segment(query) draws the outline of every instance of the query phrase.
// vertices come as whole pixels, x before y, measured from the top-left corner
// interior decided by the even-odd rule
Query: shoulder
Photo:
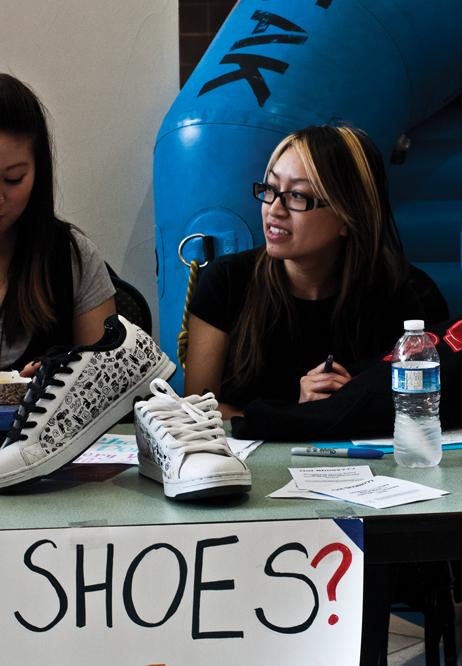
[[[373,325],[382,342],[383,349],[393,344],[402,334],[403,321],[410,319],[423,319],[427,326],[449,319],[449,315],[446,303],[438,287],[429,275],[420,269],[410,265],[408,274],[403,280],[398,288],[387,298],[376,303],[376,311],[375,318],[366,320]]]
[[[220,279],[229,280],[234,283],[236,279],[239,283],[248,281],[252,274],[255,266],[256,259],[259,249],[254,249],[246,251],[220,256],[211,262],[203,269],[199,272],[199,279],[206,281]]]
[[[434,324],[449,319],[449,312],[447,303],[435,281],[423,270],[413,265],[410,265],[409,284],[408,289],[411,290],[420,303],[422,308],[423,315],[426,325]]]
[[[71,254],[73,262],[80,258],[83,264],[96,259],[102,262],[100,253],[96,245],[84,232],[74,225],[55,218],[53,226],[50,230],[52,237],[52,246],[54,252],[60,252],[66,248],[70,247]]]
[[[390,299],[390,305],[395,311],[400,313],[406,319],[416,318],[425,320],[426,324],[432,324],[447,320],[449,316],[447,304],[439,288],[433,279],[423,270],[409,263],[408,272],[398,288]]]
[[[102,262],[102,259],[99,251],[95,243],[79,229],[71,225],[69,234],[72,245],[73,251],[78,251],[84,263],[95,258]]]
[[[72,267],[74,290],[74,315],[82,314],[96,307],[115,294],[115,290],[104,261],[95,243],[76,227],[71,227],[70,235],[71,245]]]
[[[262,248],[253,248],[253,249],[242,251],[240,252],[222,255],[216,259],[215,259],[213,263],[221,263],[232,267],[237,266],[243,267],[247,266],[251,268],[255,265],[256,258],[261,249]]]
[[[198,281],[188,310],[201,319],[228,333],[239,312],[252,276],[258,251],[252,250],[218,257],[200,271]]]
[[[221,255],[208,264],[210,266],[222,266],[234,270],[244,268],[252,269],[254,267],[260,248],[254,248],[252,249],[236,253]]]

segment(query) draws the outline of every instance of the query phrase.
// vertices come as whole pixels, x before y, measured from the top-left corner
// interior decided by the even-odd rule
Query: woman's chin
[[[288,247],[281,243],[274,243],[267,239],[266,242],[266,251],[269,256],[276,258],[282,259],[287,258],[289,251]]]

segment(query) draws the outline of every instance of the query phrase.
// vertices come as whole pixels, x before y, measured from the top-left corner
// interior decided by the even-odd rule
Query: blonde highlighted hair
[[[288,135],[277,145],[270,158],[265,173],[265,179],[283,153],[289,149],[295,150],[302,162],[315,195],[324,201],[348,229],[344,245],[343,264],[341,268],[340,285],[331,325],[334,333],[349,341],[352,358],[359,358],[361,352],[363,319],[368,308],[393,294],[406,278],[408,268],[390,206],[385,168],[379,151],[364,131],[352,127],[323,125],[308,127]],[[230,382],[237,387],[244,385],[259,373],[263,362],[261,341],[280,316],[287,316],[290,330],[294,330],[293,307],[283,261],[267,255],[263,247],[258,255],[253,276],[240,317],[230,339],[230,357],[233,361]]]

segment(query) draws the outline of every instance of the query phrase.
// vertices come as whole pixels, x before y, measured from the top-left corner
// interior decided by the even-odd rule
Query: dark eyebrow
[[[300,182],[306,183],[310,183],[310,181],[306,178],[289,178],[290,182],[295,184],[296,183],[302,183]],[[275,177],[279,179],[280,179],[280,176],[272,169],[270,169],[269,174],[271,174]]]
[[[25,167],[29,166],[29,163],[27,162],[18,162],[18,163],[11,165],[6,168],[7,171],[19,167]]]

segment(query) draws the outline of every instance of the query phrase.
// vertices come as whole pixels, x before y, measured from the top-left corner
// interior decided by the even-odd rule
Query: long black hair
[[[35,163],[35,177],[30,197],[26,207],[19,219],[15,222],[16,240],[7,275],[8,288],[3,305],[3,336],[10,344],[25,331],[30,334],[35,330],[47,331],[55,321],[49,271],[58,227],[64,228],[74,249],[80,267],[81,263],[80,251],[71,233],[71,226],[58,219],[55,215],[53,161],[51,138],[47,126],[45,109],[36,95],[29,87],[11,75],[0,73],[0,132],[17,137],[30,139]]]
[[[386,301],[407,278],[408,266],[390,207],[385,168],[379,151],[367,134],[358,129],[345,126],[336,127],[324,125],[307,127],[284,138],[273,151],[267,166],[265,178],[287,148],[295,150],[302,162],[316,197],[325,201],[347,228],[343,252],[339,290],[333,315],[332,331],[349,346],[352,359],[360,357],[364,343],[362,327],[365,315],[375,303]],[[276,321],[284,315],[291,331],[295,326],[292,300],[283,260],[270,257],[262,247],[258,255],[254,273],[239,319],[230,339],[231,376],[229,380],[235,386],[243,386],[260,372],[263,362],[262,341]]]

